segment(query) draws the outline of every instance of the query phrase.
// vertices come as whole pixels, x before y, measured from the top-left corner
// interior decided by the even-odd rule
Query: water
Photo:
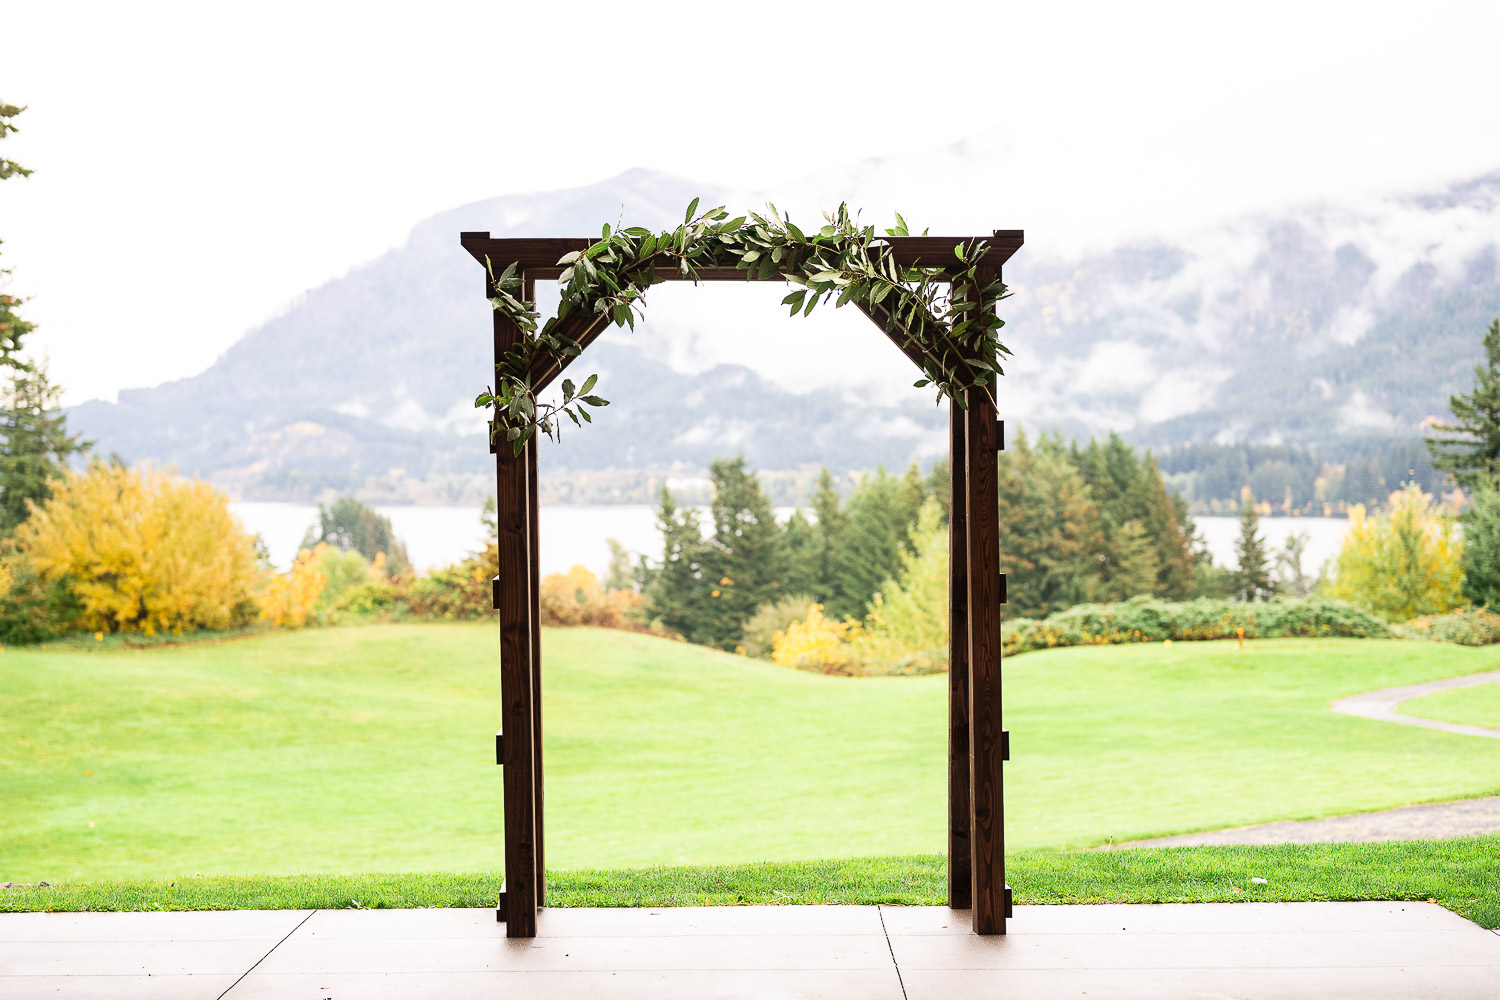
[[[610,557],[606,540],[613,537],[635,552],[659,557],[661,543],[653,505],[548,505],[541,507],[541,573],[562,573],[578,563],[603,577]],[[453,563],[481,546],[480,508],[469,506],[376,506],[377,511],[390,519],[397,535],[405,542],[412,562],[419,571]],[[290,566],[305,531],[317,521],[316,506],[289,503],[235,502],[230,507],[249,531],[260,534],[269,548],[273,564],[283,570]],[[1260,520],[1261,535],[1268,553],[1281,548],[1288,533],[1305,531],[1310,537],[1302,569],[1313,576],[1325,561],[1335,556],[1350,523],[1342,518],[1298,517]],[[1239,532],[1239,518],[1204,516],[1193,518],[1216,563],[1225,566],[1235,565],[1235,541]],[[784,521],[791,508],[778,508],[777,517]]]
[[[1274,568],[1274,553],[1283,549],[1288,535],[1305,532],[1309,538],[1302,562],[1302,569],[1305,574],[1315,577],[1326,561],[1335,558],[1352,523],[1344,518],[1308,517],[1284,517],[1280,518],[1262,518],[1259,523],[1259,531],[1265,551],[1272,556],[1272,568]],[[1237,564],[1235,546],[1240,530],[1240,518],[1232,516],[1199,516],[1193,518],[1216,564],[1229,568]]]

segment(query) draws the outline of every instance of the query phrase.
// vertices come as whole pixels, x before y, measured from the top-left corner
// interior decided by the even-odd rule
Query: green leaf
[[[592,419],[587,410],[580,409],[578,412],[584,421],[591,423]]]
[[[700,198],[694,197],[689,205],[684,220],[684,224],[691,222],[694,217]]]
[[[601,397],[595,395],[581,396],[582,401],[592,406],[601,407],[610,405],[609,401]]]
[[[745,263],[752,263],[761,257],[761,252],[758,250],[750,250],[743,254],[741,260]]]
[[[924,378],[917,381],[913,383],[914,387],[920,388],[930,384],[930,380]]]
[[[580,394],[586,394],[590,392],[597,382],[598,378],[597,374],[591,374],[585,381],[580,391]]]
[[[604,240],[609,240],[611,235],[611,228],[608,223],[605,223],[602,228],[601,237]]]
[[[571,400],[575,394],[575,384],[569,379],[564,379],[562,383],[563,394],[565,402]]]
[[[557,262],[559,266],[572,264],[581,256],[581,252],[577,251],[573,251],[564,255]]]

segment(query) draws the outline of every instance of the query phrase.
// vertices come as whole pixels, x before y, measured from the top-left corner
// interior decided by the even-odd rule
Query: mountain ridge
[[[1005,269],[1014,294],[1004,305],[1006,341],[1016,350],[1001,388],[1002,409],[1010,420],[1079,437],[1117,429],[1135,443],[1162,448],[1186,441],[1251,440],[1337,449],[1344,437],[1415,436],[1425,418],[1445,412],[1448,393],[1466,388],[1485,323],[1500,310],[1500,171],[1434,191],[1392,196],[1368,205],[1318,204],[1247,217],[1181,240],[1140,241],[1067,260],[1024,251]],[[70,408],[70,421],[102,451],[178,466],[247,498],[304,500],[346,491],[374,498],[474,500],[488,490],[483,418],[470,404],[489,371],[488,309],[473,260],[457,245],[460,230],[531,236],[595,232],[602,218],[664,228],[675,224],[689,198],[719,199],[725,192],[648,170],[636,170],[588,187],[481,200],[420,221],[404,244],[304,294],[279,315],[250,331],[201,374]],[[701,469],[715,454],[741,452],[759,468],[826,464],[846,470],[932,459],[946,450],[946,413],[919,394],[871,396],[828,371],[813,392],[793,392],[746,364],[709,363],[695,374],[674,369],[672,354],[691,355],[713,321],[664,310],[649,318],[650,336],[609,333],[580,360],[614,403],[595,424],[543,449],[544,470],[553,477],[590,469]],[[879,352],[852,348],[851,373]],[[724,322],[759,324],[735,310]]]

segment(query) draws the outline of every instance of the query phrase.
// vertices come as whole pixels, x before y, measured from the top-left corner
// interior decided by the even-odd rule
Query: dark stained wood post
[[[969,909],[972,901],[972,859],[969,833],[972,807],[969,750],[969,664],[966,487],[967,450],[965,433],[966,413],[950,399],[950,532],[949,611],[950,645],[949,680],[948,865],[948,906],[957,909]]]
[[[986,388],[966,390],[965,452],[969,665],[970,669],[968,726],[971,788],[972,914],[974,932],[984,935],[1005,933],[1006,909],[1002,773],[1004,738],[1001,722],[1001,619],[1003,588],[999,559],[998,456],[1000,443],[997,411]],[[977,275],[982,286],[996,275],[987,267]]]
[[[539,595],[540,582],[539,537],[539,496],[538,487],[539,435],[534,435],[526,448],[528,489],[528,525],[530,562],[530,600],[529,609],[531,644],[533,719],[535,839],[536,894],[537,906],[545,906],[546,885],[544,855],[543,727],[541,676],[541,641]],[[535,302],[535,279],[528,276],[523,279],[523,298]]]
[[[538,899],[537,754],[532,611],[533,558],[529,512],[532,506],[528,453],[515,454],[512,444],[502,438],[495,443],[497,488],[498,548],[497,600],[500,622],[502,722],[505,846],[505,885],[502,911],[508,937],[535,937]],[[499,310],[493,313],[495,358],[499,359],[524,333]]]

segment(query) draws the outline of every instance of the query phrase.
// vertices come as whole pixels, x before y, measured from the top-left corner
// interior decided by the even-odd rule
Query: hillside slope
[[[1005,274],[1016,294],[1003,307],[1013,351],[1001,405],[1008,419],[1079,436],[1116,429],[1138,443],[1161,447],[1189,440],[1287,441],[1335,451],[1345,439],[1416,435],[1424,418],[1445,413],[1448,394],[1467,386],[1483,328],[1500,307],[1500,172],[1440,192],[1393,196],[1367,204],[1306,206],[1234,222],[1176,242],[1139,244],[1067,261],[1048,255],[1044,234],[1034,233]],[[443,213],[416,226],[406,244],[303,296],[281,316],[250,332],[203,374],[73,408],[70,419],[105,452],[178,465],[247,497],[309,498],[333,489],[375,496],[473,499],[484,489],[483,422],[470,403],[488,374],[488,312],[476,267],[457,244],[462,229],[520,236],[596,231],[601,219],[671,226],[689,199],[718,193],[680,179],[637,170],[592,187],[493,199]],[[582,361],[614,404],[593,427],[544,452],[547,470],[697,469],[717,454],[741,452],[762,469],[823,462],[848,470],[929,458],[944,450],[945,412],[919,393],[871,400],[828,371],[818,392],[796,393],[745,367],[718,365],[688,375],[665,362],[702,342],[712,322],[667,317],[634,338],[607,337]]]

